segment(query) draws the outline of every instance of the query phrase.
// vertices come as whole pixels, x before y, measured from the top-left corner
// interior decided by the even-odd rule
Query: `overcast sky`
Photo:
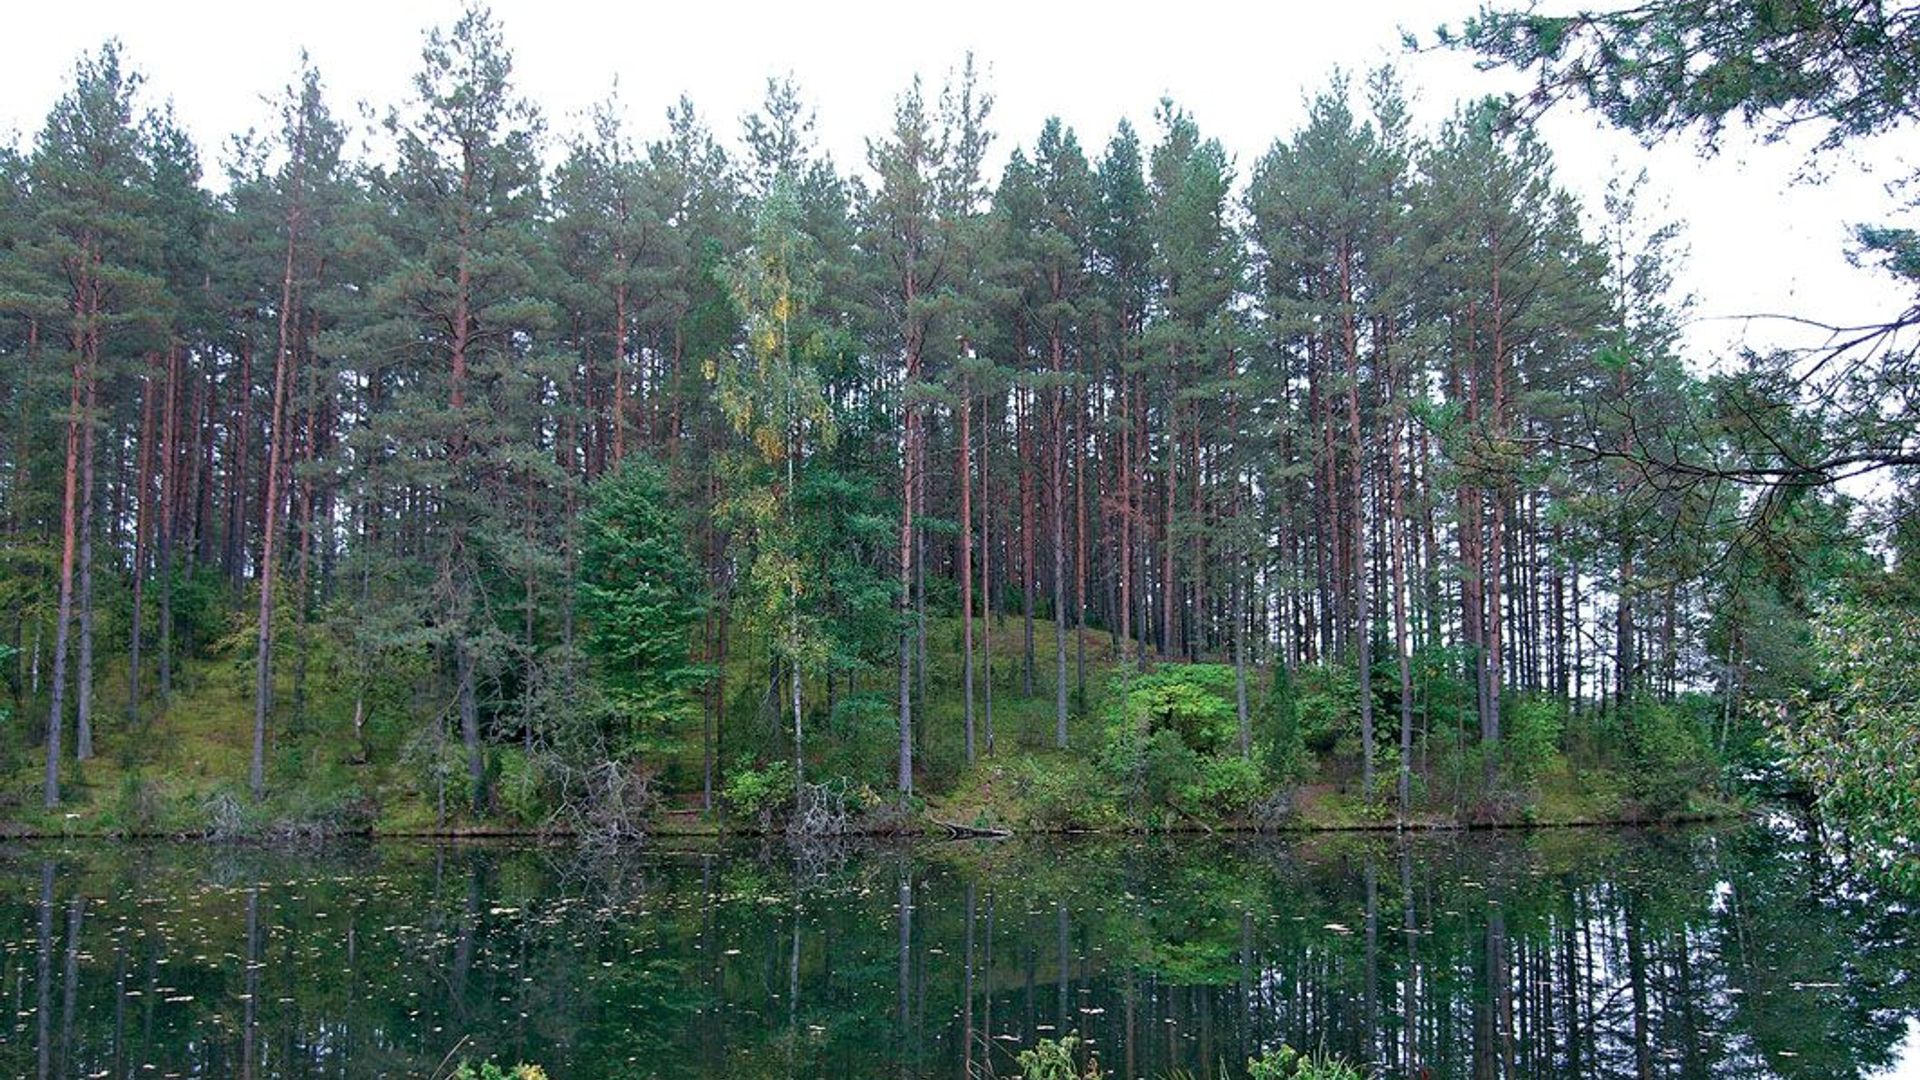
[[[523,93],[541,106],[557,143],[617,81],[634,136],[644,141],[660,133],[665,108],[685,92],[724,141],[735,142],[741,116],[757,106],[768,75],[791,72],[817,108],[820,141],[844,168],[864,168],[864,139],[888,127],[893,96],[918,72],[934,89],[969,48],[987,72],[994,96],[995,159],[1034,137],[1048,114],[1061,115],[1095,154],[1123,115],[1150,138],[1154,104],[1170,94],[1234,154],[1242,180],[1265,147],[1301,121],[1304,100],[1336,65],[1359,71],[1392,61],[1416,97],[1416,118],[1429,129],[1465,98],[1519,86],[1512,73],[1483,73],[1458,54],[1404,52],[1401,27],[1429,36],[1436,23],[1470,14],[1478,0],[1349,0],[1335,4],[1243,4],[1188,0],[1136,15],[1122,6],[995,0],[959,3],[591,4],[570,0],[496,0]],[[1699,299],[1687,342],[1700,364],[1742,342],[1759,347],[1784,339],[1787,327],[1735,318],[1762,311],[1837,321],[1867,321],[1896,311],[1904,297],[1879,274],[1850,267],[1845,254],[1849,223],[1889,218],[1894,202],[1884,185],[1911,170],[1885,143],[1827,167],[1823,183],[1796,182],[1806,157],[1799,147],[1767,146],[1734,134],[1718,157],[1703,161],[1690,143],[1647,149],[1570,108],[1545,123],[1562,181],[1596,211],[1609,175],[1648,170],[1650,207],[1684,224],[1688,254],[1680,285]],[[0,68],[0,131],[29,142],[80,54],[115,35],[148,81],[148,101],[171,100],[182,123],[194,134],[213,174],[231,134],[270,122],[264,98],[290,82],[302,47],[312,55],[342,116],[364,101],[382,110],[405,99],[425,27],[457,18],[459,0],[338,0],[322,4],[95,0],[79,5],[36,3],[8,14],[8,62]]]

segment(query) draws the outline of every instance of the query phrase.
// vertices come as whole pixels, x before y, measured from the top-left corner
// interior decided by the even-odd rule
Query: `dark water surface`
[[[15,845],[0,850],[0,983],[13,1019],[0,1030],[0,1076],[427,1076],[457,1055],[539,1063],[554,1077],[952,1077],[1013,1074],[1012,1049],[1073,1029],[1089,1037],[1114,1076],[1235,1075],[1250,1052],[1285,1041],[1373,1062],[1384,1077],[1850,1077],[1879,1075],[1899,1064],[1920,999],[1920,935],[1908,911],[1840,874],[1786,829],[1745,826],[1667,832],[1578,830],[1394,840],[1347,837],[1247,844],[1187,838],[1136,842],[1025,841],[817,851],[798,856],[784,846],[703,854],[654,849],[595,859],[561,848],[381,844],[303,851],[164,844]]]

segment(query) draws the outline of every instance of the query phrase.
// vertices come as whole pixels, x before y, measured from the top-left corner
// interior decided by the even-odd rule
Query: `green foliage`
[[[1653,137],[1697,128],[1711,145],[1729,119],[1766,127],[1772,138],[1811,124],[1823,129],[1822,149],[1833,149],[1849,139],[1898,127],[1920,111],[1920,70],[1914,63],[1920,16],[1911,6],[1852,3],[1847,0],[1804,0],[1790,4],[1755,4],[1732,0],[1658,0],[1611,10],[1548,15],[1529,6],[1518,10],[1484,9],[1456,35],[1443,31],[1443,39],[1481,53],[1487,60],[1537,72],[1539,91],[1520,100],[1529,112],[1567,98],[1581,98],[1617,126]]]
[[[171,589],[171,609],[175,630],[183,650],[188,652],[217,641],[228,632],[229,599],[225,582],[217,567],[210,564],[199,564],[177,570],[163,586]]]
[[[1102,773],[1129,792],[1139,809],[1170,808],[1184,814],[1213,819],[1245,813],[1271,788],[1270,776],[1262,763],[1242,756],[1238,750],[1234,670],[1223,664],[1168,665],[1122,682],[1107,716],[1099,758]],[[1262,718],[1264,758],[1273,761],[1273,736],[1287,737],[1273,717],[1274,705],[1271,699]]]
[[[463,1060],[452,1073],[450,1080],[547,1080],[547,1073],[539,1065],[520,1064],[510,1067],[503,1067],[490,1061],[485,1061],[475,1065]]]
[[[1021,1050],[1016,1056],[1022,1080],[1097,1080],[1103,1075],[1096,1056],[1077,1033],[1069,1033],[1056,1040],[1043,1038],[1032,1048]]]
[[[1097,776],[1085,766],[1056,759],[1022,759],[1011,769],[1011,781],[1015,794],[1028,809],[1028,826],[1042,829],[1071,831],[1101,828],[1114,822],[1112,812],[1101,795],[1102,786]]]
[[[1276,783],[1287,785],[1301,781],[1310,771],[1311,762],[1308,757],[1291,673],[1285,663],[1274,665],[1271,688],[1260,708],[1256,730],[1263,760],[1269,775]]]
[[[1182,803],[1184,794],[1198,788],[1203,759],[1173,730],[1163,729],[1152,733],[1147,740],[1137,768],[1137,785],[1148,807],[1177,806]]]
[[[706,677],[705,669],[689,661],[690,629],[698,613],[699,575],[686,547],[684,524],[671,506],[664,472],[640,457],[630,457],[587,489],[587,507],[581,519],[579,603],[586,650],[625,729],[609,749],[622,756],[650,735],[657,736],[687,718],[694,705],[690,691]]]
[[[792,763],[784,759],[756,768],[749,762],[743,762],[727,773],[723,780],[720,795],[729,810],[743,819],[763,821],[791,806],[794,798],[795,777]]]
[[[1366,1080],[1367,1074],[1359,1068],[1330,1053],[1303,1054],[1286,1045],[1248,1060],[1247,1067],[1249,1080]]]
[[[398,756],[399,770],[414,793],[437,808],[458,805],[469,793],[467,787],[469,780],[467,759],[461,746],[449,738],[441,721],[436,721],[418,728],[401,745]],[[445,815],[436,810],[436,818],[439,824]]]
[[[1558,764],[1565,711],[1563,704],[1550,698],[1536,695],[1518,695],[1503,704],[1501,754],[1508,781],[1523,788],[1532,784]]]
[[[155,782],[136,769],[122,774],[115,814],[121,830],[130,833],[143,834],[152,832],[160,822],[163,809],[161,795]]]
[[[1644,811],[1659,815],[1684,811],[1694,791],[1711,786],[1717,775],[1717,760],[1699,713],[1686,702],[1668,702],[1641,695],[1630,702],[1624,717],[1631,795]]]
[[[1320,665],[1303,668],[1296,672],[1296,699],[1302,737],[1308,751],[1322,756],[1344,752],[1358,756],[1359,723],[1357,674],[1347,665]]]
[[[1775,728],[1794,771],[1811,785],[1820,808],[1855,836],[1864,854],[1910,886],[1920,885],[1920,754],[1914,749],[1920,745],[1920,614],[1909,608],[1855,601],[1833,605],[1822,613],[1816,647],[1822,684],[1781,709]]]
[[[1156,733],[1168,730],[1194,752],[1207,756],[1228,749],[1236,738],[1237,722],[1234,701],[1234,671],[1230,666],[1215,664],[1165,665],[1126,684],[1119,697],[1119,715],[1109,722],[1109,729],[1120,726]]]
[[[1178,793],[1184,808],[1220,818],[1231,818],[1246,813],[1269,789],[1268,778],[1259,764],[1248,758],[1232,755],[1212,758],[1201,763],[1197,777]]]
[[[888,694],[880,691],[841,696],[813,738],[815,769],[818,775],[836,777],[878,789],[890,786],[892,776],[890,755],[897,746],[897,706]]]
[[[496,773],[495,788],[499,795],[502,808],[512,817],[523,824],[536,824],[546,817],[548,809],[542,788],[542,776],[537,762],[517,747],[502,747],[495,754],[493,760]]]
[[[9,689],[17,682],[17,660],[20,650],[10,645],[0,644],[0,688]],[[7,701],[0,701],[0,731],[10,727],[12,718],[12,703]]]

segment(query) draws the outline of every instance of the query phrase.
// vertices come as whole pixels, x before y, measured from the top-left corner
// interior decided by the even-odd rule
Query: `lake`
[[[1192,837],[855,845],[794,851],[781,842],[704,852],[651,848],[602,854],[535,845],[368,843],[307,850],[157,843],[13,844],[0,850],[4,990],[13,1020],[0,1033],[0,1075],[430,1076],[461,1057],[542,1064],[552,1077],[955,1077],[1016,1074],[1013,1052],[1040,1038],[1080,1032],[1113,1076],[1238,1076],[1249,1053],[1282,1043],[1337,1052],[1388,1077],[1866,1077],[1898,1067],[1920,1006],[1920,938],[1908,909],[1845,875],[1786,822],[1673,830],[1574,830],[1416,837],[1342,835],[1244,842]]]

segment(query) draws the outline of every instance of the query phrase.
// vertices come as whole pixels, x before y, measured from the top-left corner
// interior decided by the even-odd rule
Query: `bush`
[[[502,805],[509,815],[524,824],[536,824],[547,815],[547,804],[542,792],[542,775],[538,762],[517,747],[502,747],[496,753],[495,759],[498,775],[498,789]]]
[[[1356,673],[1347,666],[1321,665],[1301,669],[1297,674],[1297,707],[1302,738],[1307,750],[1322,756],[1335,752],[1336,744],[1344,738],[1351,739],[1351,754],[1358,755],[1359,714],[1358,703],[1359,688]]]
[[[811,772],[819,776],[845,777],[857,784],[878,789],[890,786],[894,778],[891,766],[897,745],[898,705],[894,698],[883,691],[840,695],[825,721],[809,734],[809,748],[814,757]]]
[[[136,770],[123,774],[116,813],[122,830],[129,833],[143,834],[153,832],[158,824],[161,811],[161,798],[157,785]]]
[[[1138,730],[1175,732],[1182,743],[1201,755],[1214,755],[1238,744],[1238,716],[1235,701],[1235,676],[1233,667],[1216,664],[1167,665],[1126,683],[1120,696],[1119,715],[1110,718],[1110,726],[1117,724]]]
[[[1150,806],[1166,806],[1184,803],[1182,794],[1197,785],[1203,767],[1202,758],[1173,731],[1163,730],[1154,733],[1146,742],[1142,756],[1140,787],[1146,801]]]
[[[1521,787],[1529,786],[1556,767],[1560,761],[1560,742],[1564,725],[1564,705],[1545,697],[1524,695],[1513,698],[1503,709],[1502,754],[1506,774],[1510,782]]]
[[[1237,756],[1227,756],[1207,761],[1198,768],[1198,776],[1182,790],[1181,795],[1185,808],[1224,817],[1235,817],[1248,813],[1267,791],[1266,780],[1259,765],[1250,759]]]
[[[1628,707],[1626,731],[1632,797],[1645,812],[1663,816],[1684,810],[1693,791],[1712,784],[1716,771],[1711,745],[1699,723],[1676,703],[1643,698],[1633,700]]]
[[[721,792],[721,799],[732,813],[744,819],[756,820],[765,828],[778,815],[790,808],[794,800],[795,776],[792,763],[781,759],[758,768],[744,761],[724,777]]]
[[[257,825],[245,802],[232,791],[222,788],[211,794],[204,804],[206,823],[204,834],[207,839],[217,841],[230,841],[248,838],[256,832]]]
[[[1096,1080],[1103,1075],[1096,1056],[1089,1050],[1082,1054],[1085,1043],[1076,1033],[1070,1033],[1057,1040],[1043,1038],[1033,1048],[1020,1051],[1016,1056],[1022,1080]]]
[[[402,770],[422,798],[440,809],[450,809],[465,805],[471,796],[466,752],[459,740],[448,737],[442,725],[437,721],[419,727],[401,748],[399,757]]]
[[[1810,787],[1821,811],[1846,830],[1860,853],[1878,872],[1910,890],[1920,890],[1920,756],[1913,751],[1920,740],[1920,615],[1904,608],[1855,602],[1823,611],[1815,647],[1823,688],[1800,695],[1791,710],[1781,706],[1774,730],[1786,748],[1789,766]]]
[[[1301,728],[1297,699],[1291,675],[1285,663],[1275,664],[1271,687],[1259,713],[1258,732],[1261,756],[1271,780],[1283,786],[1294,784],[1305,778],[1311,766]]]
[[[523,1063],[509,1068],[504,1068],[489,1061],[475,1065],[462,1061],[452,1074],[451,1080],[547,1080],[547,1074],[540,1066]]]
[[[1248,1060],[1248,1080],[1366,1080],[1366,1073],[1338,1057],[1325,1053],[1306,1055],[1284,1045],[1276,1050]]]
[[[1375,775],[1372,789],[1364,793],[1365,800],[1377,808],[1397,804],[1398,792],[1398,776],[1400,765],[1400,753],[1397,741],[1383,741],[1376,746],[1374,755]],[[1416,774],[1410,778],[1416,788],[1420,786],[1420,778]]]
[[[1012,776],[1013,792],[1028,808],[1028,823],[1031,827],[1062,830],[1091,829],[1105,824],[1110,816],[1098,794],[1099,786],[1080,768],[1070,767],[1059,761],[1022,760],[1016,764]]]
[[[1268,771],[1240,753],[1234,669],[1223,665],[1172,665],[1122,684],[1115,708],[1110,709],[1098,760],[1101,771],[1128,793],[1136,810],[1153,820],[1165,807],[1194,816],[1232,816],[1247,813],[1271,787]],[[1263,760],[1270,763],[1278,756],[1287,775],[1298,773],[1298,729],[1290,730],[1286,675],[1282,668],[1261,714]]]

